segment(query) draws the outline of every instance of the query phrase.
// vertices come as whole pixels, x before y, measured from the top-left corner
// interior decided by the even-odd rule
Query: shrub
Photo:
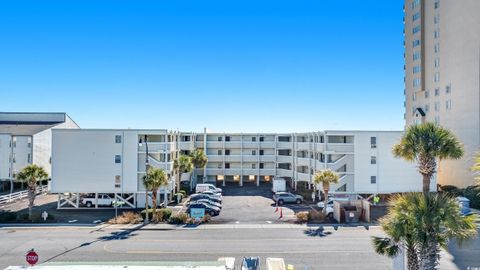
[[[0,213],[0,222],[11,222],[16,220],[17,218],[17,214],[15,212],[7,211],[3,211],[1,212]]]
[[[201,223],[209,223],[211,220],[211,216],[207,214],[202,218]]]
[[[178,193],[181,193],[183,196],[184,197],[188,196],[187,195],[187,191],[185,189],[181,189],[181,191],[180,189]]]
[[[309,214],[310,220],[321,221],[327,220],[326,219],[326,215],[322,212],[324,211],[313,211],[313,210],[309,212]]]
[[[470,206],[471,208],[480,209],[480,187],[479,185],[476,185],[472,186],[467,186],[469,187],[465,188],[464,193],[463,195],[470,200]]]
[[[443,185],[445,186],[441,186],[441,191],[447,194],[455,197],[460,196],[462,196],[463,191],[457,187],[452,185]]]
[[[126,212],[124,212],[115,219],[116,218],[112,218],[106,223],[111,224],[137,224],[143,221],[143,219],[141,215],[137,213],[130,211]]]
[[[185,213],[178,213],[180,214],[173,215],[168,219],[168,223],[173,224],[182,224],[186,223],[188,219],[188,215]]]
[[[297,213],[296,214],[297,222],[302,223],[308,222],[308,221],[310,218],[310,213],[307,211],[302,211]]]
[[[157,209],[157,211],[155,212],[153,220],[154,220],[157,222],[159,222],[168,221],[172,214],[172,210],[168,208],[165,208],[161,209]]]

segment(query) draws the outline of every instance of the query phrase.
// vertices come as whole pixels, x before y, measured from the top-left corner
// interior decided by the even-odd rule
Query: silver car
[[[303,202],[303,198],[302,196],[293,194],[289,192],[278,192],[273,195],[273,199],[277,205],[282,205],[285,203],[295,203],[300,204]]]

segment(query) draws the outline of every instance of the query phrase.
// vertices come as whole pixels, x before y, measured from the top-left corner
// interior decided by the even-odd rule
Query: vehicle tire
[[[216,212],[215,214],[215,211],[210,211],[209,214],[211,217],[215,216]]]
[[[284,204],[284,201],[281,199],[282,200],[278,200],[277,204],[280,205],[280,206]]]
[[[88,201],[86,204],[86,206],[90,208],[91,206],[92,208],[92,202]]]
[[[296,202],[297,204],[301,204],[302,202],[302,200],[301,199],[297,199]]]
[[[327,216],[329,218],[333,218],[333,213],[328,213]]]

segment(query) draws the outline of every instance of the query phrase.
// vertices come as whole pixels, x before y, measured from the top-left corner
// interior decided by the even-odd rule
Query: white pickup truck
[[[114,200],[113,198],[106,194],[99,194],[98,197],[97,202],[98,200],[98,206],[111,206]],[[95,206],[95,196],[90,196],[83,197],[81,203],[86,206],[89,207]]]

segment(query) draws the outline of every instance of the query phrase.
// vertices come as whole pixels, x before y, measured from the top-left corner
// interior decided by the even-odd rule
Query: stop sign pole
[[[26,256],[26,260],[31,266],[35,265],[38,261],[39,258],[37,253],[33,250],[35,249],[31,249],[31,250],[27,252]]]

